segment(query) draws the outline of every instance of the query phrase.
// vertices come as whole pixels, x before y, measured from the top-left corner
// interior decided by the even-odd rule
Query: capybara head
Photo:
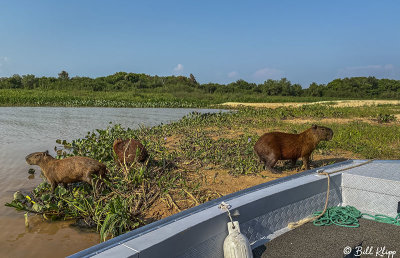
[[[314,135],[316,135],[317,139],[320,140],[327,141],[331,140],[333,136],[333,132],[332,129],[328,128],[329,127],[320,126],[313,124],[315,125],[312,125],[311,129]]]
[[[50,156],[48,152],[49,151],[44,151],[46,152],[38,152],[32,153],[30,154],[25,157],[26,161],[29,165],[38,165],[45,157]]]

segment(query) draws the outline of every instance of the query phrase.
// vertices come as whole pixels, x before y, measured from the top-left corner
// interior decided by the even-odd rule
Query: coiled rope
[[[359,221],[358,219],[362,216],[361,212],[352,206],[347,206],[343,207],[332,207],[328,208],[324,214],[318,218],[313,221],[313,224],[317,226],[324,226],[334,224],[339,226],[348,227],[359,227]],[[323,211],[313,213],[314,216],[319,216]]]
[[[317,226],[325,226],[333,224],[344,227],[359,227],[359,218],[362,218],[379,222],[384,223],[400,226],[400,212],[395,218],[380,214],[373,215],[366,213],[361,213],[359,210],[352,206],[346,206],[344,207],[332,207],[328,208],[324,214],[319,218],[314,220],[313,224]],[[313,213],[314,216],[319,216],[323,211]]]

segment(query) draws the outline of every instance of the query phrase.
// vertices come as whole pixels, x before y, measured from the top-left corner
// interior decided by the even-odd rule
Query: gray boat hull
[[[326,198],[327,184],[327,177],[319,174],[313,169],[291,176],[275,180],[222,197],[148,225],[87,249],[75,254],[70,257],[207,257],[223,257],[223,242],[228,233],[227,229],[228,215],[217,207],[223,201],[231,205],[231,213],[240,215],[233,218],[240,223],[241,232],[249,239],[253,249],[288,231],[288,223],[300,220],[310,215],[314,212],[323,210]],[[400,198],[400,161],[391,161],[377,160],[370,163],[331,175],[330,194],[328,206],[352,205],[364,212],[385,214],[391,216],[396,216]],[[320,168],[327,172],[331,172],[365,163],[365,160],[351,160]]]

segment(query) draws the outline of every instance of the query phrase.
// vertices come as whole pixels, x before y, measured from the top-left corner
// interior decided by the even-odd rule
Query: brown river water
[[[0,107],[0,230],[0,257],[64,257],[99,243],[99,237],[97,233],[84,232],[70,226],[70,222],[66,221],[56,222],[48,222],[43,220],[41,216],[29,214],[29,228],[25,228],[24,217],[24,212],[19,212],[12,208],[3,205],[11,201],[16,191],[30,191],[44,180],[40,176],[40,169],[36,166],[29,166],[25,161],[24,157],[32,152],[49,150],[54,155],[54,148],[57,139],[71,140],[84,137],[88,131],[106,128],[111,122],[120,124],[124,127],[136,128],[140,125],[151,126],[176,120],[191,112],[195,111],[203,113],[208,112],[216,112],[220,110],[198,109],[168,109],[146,108],[63,108],[38,107]],[[37,171],[33,177],[29,175],[27,170],[32,167]]]

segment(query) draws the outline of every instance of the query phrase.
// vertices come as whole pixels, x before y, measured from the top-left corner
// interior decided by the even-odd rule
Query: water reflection
[[[69,225],[73,222],[67,221],[55,221],[53,222],[44,220],[42,216],[38,215],[30,215],[32,216],[28,217],[29,225],[28,227],[25,227],[25,231],[22,233],[17,234],[16,238],[14,239],[9,239],[5,241],[9,242],[13,242],[17,241],[22,238],[24,238],[26,234],[45,234],[50,236],[52,235],[56,235],[58,231],[67,228],[73,228]]]

